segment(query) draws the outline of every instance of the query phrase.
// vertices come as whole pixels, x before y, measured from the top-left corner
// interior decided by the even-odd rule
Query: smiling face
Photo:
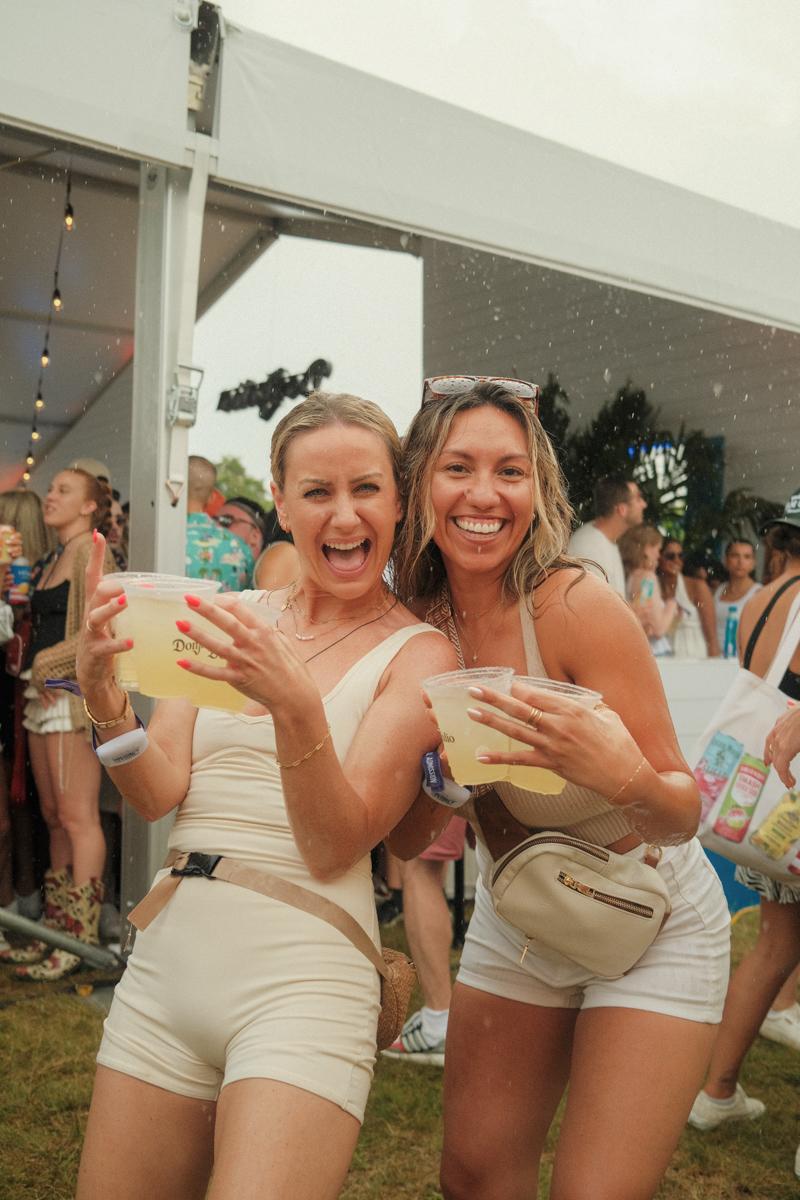
[[[86,518],[86,527],[89,527],[91,515],[97,507],[95,502],[87,497],[84,477],[78,472],[64,471],[56,475],[49,487],[43,507],[43,511],[45,524],[56,530],[66,529]]]
[[[272,488],[282,525],[291,531],[301,562],[303,587],[312,586],[345,599],[366,596],[373,588],[382,590],[382,576],[392,548],[396,526],[401,516],[401,505],[387,446],[378,434],[362,426],[334,423],[293,436],[286,453],[283,489]]]
[[[443,449],[433,467],[430,495],[436,521],[434,540],[441,553],[448,572],[454,568],[498,576],[504,572],[529,532],[534,514],[534,481],[526,434],[520,424],[507,413],[489,405],[464,411],[455,417]]]
[[[659,563],[659,569],[664,575],[673,576],[677,576],[681,574],[683,565],[683,558],[682,547],[679,541],[671,540],[666,540],[663,545],[660,556]]]

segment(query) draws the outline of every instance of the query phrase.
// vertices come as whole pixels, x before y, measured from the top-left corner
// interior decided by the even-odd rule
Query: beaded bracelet
[[[283,763],[276,759],[277,765],[282,769],[291,769],[300,765],[309,759],[321,749],[331,736],[331,727],[328,726],[324,737],[310,750],[304,755],[293,762]]]
[[[643,755],[640,761],[633,773],[617,791],[612,796],[608,798],[608,803],[613,803],[626,789],[633,781],[647,761]]]

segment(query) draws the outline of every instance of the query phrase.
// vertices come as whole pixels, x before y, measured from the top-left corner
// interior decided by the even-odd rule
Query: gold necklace
[[[363,622],[334,641],[327,646],[316,652],[303,661],[307,663],[335,646],[362,628],[367,626],[380,620],[391,612],[398,602],[397,596],[385,611],[367,621]]]
[[[492,623],[488,621],[486,630],[481,638],[479,643],[473,648],[468,638],[464,629],[459,632],[458,627],[458,623],[463,621],[465,615],[465,611],[456,611],[454,615],[456,619],[456,632],[461,642],[462,638],[467,645],[467,648],[470,652],[471,662],[476,663],[481,650],[492,628]],[[486,616],[491,612],[499,608],[502,604],[502,598],[475,618],[479,620]]]
[[[315,640],[317,636],[325,636],[315,634],[301,633],[298,628],[297,619],[297,613],[311,625],[335,627],[353,619],[352,614],[338,618],[333,618],[326,621],[316,621],[305,614],[295,600],[297,585],[295,580],[293,584],[289,595],[281,607],[281,612],[289,610],[292,616],[294,628],[294,635],[296,640],[304,642]],[[366,611],[372,611],[379,606],[371,606]],[[377,617],[372,619],[376,621]]]

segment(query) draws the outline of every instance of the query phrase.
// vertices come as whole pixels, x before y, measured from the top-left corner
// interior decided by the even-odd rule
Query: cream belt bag
[[[560,954],[601,978],[615,979],[629,971],[651,945],[671,911],[668,889],[656,868],[661,853],[657,848],[648,861],[638,861],[557,830],[533,832],[494,861],[488,886],[496,913],[523,933],[526,939],[521,962],[532,942]],[[491,853],[497,840],[490,821],[485,820],[487,800],[477,802],[481,831]],[[503,822],[506,833],[514,819],[504,810],[509,820]]]

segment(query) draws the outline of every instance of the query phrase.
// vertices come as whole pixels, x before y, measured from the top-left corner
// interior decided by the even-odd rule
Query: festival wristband
[[[92,742],[93,748],[100,762],[107,768],[113,768],[128,764],[141,755],[147,748],[149,743],[147,733],[141,719],[137,716],[137,728],[122,734],[104,743],[98,743],[95,728],[92,726]]]
[[[422,790],[433,800],[449,808],[460,808],[472,798],[472,790],[468,787],[462,787],[449,778],[445,778],[441,769],[440,757],[438,751],[430,751],[422,756]]]

